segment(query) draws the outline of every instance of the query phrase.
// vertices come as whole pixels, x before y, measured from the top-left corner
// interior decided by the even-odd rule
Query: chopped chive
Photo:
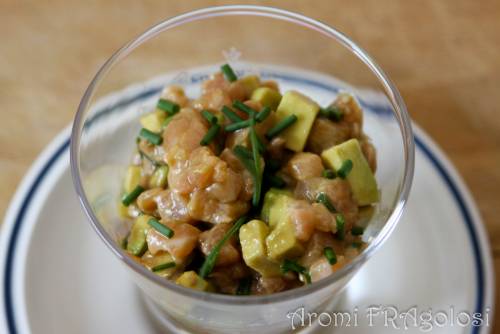
[[[239,121],[228,125],[224,128],[226,132],[231,132],[244,128],[248,127],[250,125],[250,121],[249,120],[245,120],[243,121]]]
[[[258,150],[261,154],[265,152],[266,150],[266,148],[261,140],[257,134],[257,133],[255,134],[256,138],[256,142]]]
[[[330,212],[336,212],[336,210],[334,206],[326,194],[327,193],[321,192],[317,195],[316,200],[316,202],[319,203],[323,204]]]
[[[173,102],[166,99],[160,99],[157,104],[157,108],[162,110],[166,112],[169,116],[171,116],[175,114],[179,111],[180,108],[179,105]]]
[[[290,126],[298,120],[296,119],[298,119],[296,115],[293,114],[286,117],[279,122],[272,128],[266,133],[266,138],[270,139],[274,137]]]
[[[278,188],[282,188],[286,186],[286,182],[280,177],[276,175],[266,172],[264,172],[264,176],[271,186],[272,187]]]
[[[251,141],[254,164],[255,175],[254,190],[252,199],[252,203],[254,207],[258,206],[260,201],[262,182],[262,175],[260,163],[261,163],[260,158],[259,147],[257,135],[255,129],[255,119],[252,118],[250,128],[250,137]]]
[[[301,273],[306,271],[306,268],[302,266],[296,262],[288,259],[285,259],[283,263],[281,265],[281,271],[284,275],[285,274],[290,271],[293,271],[297,273]]]
[[[148,160],[153,166],[157,167],[164,166],[168,166],[162,161],[157,161],[144,152],[139,148],[137,148],[139,154],[142,160],[142,158],[144,158]]]
[[[233,70],[229,64],[225,64],[220,67],[220,68],[225,77],[229,82],[233,82],[237,80],[237,77]]]
[[[236,291],[236,295],[249,295],[251,291],[251,287],[252,281],[251,277],[246,277],[242,279],[241,279],[239,283],[238,287]]]
[[[337,175],[343,179],[345,179],[349,173],[352,169],[353,168],[353,164],[352,160],[348,159],[342,162],[341,166],[337,171]]]
[[[202,110],[201,113],[204,118],[210,123],[213,124],[217,124],[218,122],[218,121],[217,117],[212,114],[212,113],[207,110]]]
[[[334,179],[336,177],[336,173],[333,170],[329,169],[324,169],[322,172],[322,176],[325,178],[330,179]]]
[[[242,147],[237,145],[233,151],[237,157],[244,166],[251,174],[255,181],[255,175],[254,164],[253,160],[251,156],[249,157],[246,151],[237,148]]]
[[[337,263],[337,259],[336,255],[334,251],[331,247],[325,247],[324,250],[324,254],[328,261],[330,265],[333,265]]]
[[[252,108],[246,105],[242,102],[238,100],[235,100],[233,103],[233,107],[243,112],[244,112],[250,116],[252,116],[256,114],[257,112]]]
[[[253,159],[253,155],[252,151],[245,147],[240,145],[236,145],[234,148],[235,153],[242,155],[246,158],[249,159]]]
[[[267,106],[265,106],[255,117],[256,121],[260,123],[266,119],[270,114],[271,112],[271,108]]]
[[[303,275],[305,279],[308,284],[311,282],[310,274],[308,273],[307,269],[296,262],[291,260],[285,259],[280,268],[282,273],[285,274],[290,271],[292,271]]]
[[[200,142],[200,145],[205,146],[209,145],[215,138],[217,135],[220,129],[220,125],[218,124],[213,124],[207,132]]]
[[[363,244],[360,242],[353,242],[352,241],[351,246],[358,249],[362,247]]]
[[[355,236],[358,236],[363,234],[364,232],[364,228],[360,226],[353,226],[351,230],[351,234]]]
[[[239,122],[244,120],[239,116],[232,110],[228,107],[227,106],[223,106],[221,110],[221,111],[227,118],[233,122]]]
[[[166,262],[168,263],[161,264],[156,266],[151,269],[153,272],[156,272],[171,268],[175,267],[176,265],[176,263],[174,262]]]
[[[138,185],[129,193],[124,195],[122,199],[122,204],[126,206],[128,206],[145,190],[142,186]]]
[[[336,226],[337,232],[336,230],[336,235],[339,240],[343,240],[345,236],[345,220],[344,216],[340,213],[336,215]]]
[[[174,231],[170,228],[167,226],[160,223],[157,219],[152,218],[148,221],[148,225],[149,225],[157,231],[168,238],[172,238],[174,235]]]
[[[237,220],[230,230],[228,230],[221,240],[219,240],[207,256],[203,264],[200,269],[199,274],[201,278],[206,278],[212,271],[215,265],[218,256],[222,247],[239,229],[243,224],[247,222],[247,217],[243,216]]]
[[[159,145],[162,143],[163,139],[160,135],[149,130],[144,128],[143,127],[140,131],[139,136],[146,140],[155,145]]]
[[[319,114],[324,117],[325,117],[333,121],[338,122],[342,120],[343,116],[343,114],[340,108],[334,106],[330,106],[326,108],[320,108]]]

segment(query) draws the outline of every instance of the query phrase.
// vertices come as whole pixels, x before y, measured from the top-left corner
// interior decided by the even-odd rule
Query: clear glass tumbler
[[[154,26],[116,52],[100,69],[84,94],[74,121],[71,143],[71,164],[75,188],[90,222],[103,241],[128,269],[133,279],[145,294],[157,316],[172,328],[200,333],[270,333],[291,332],[291,319],[286,315],[302,307],[307,311],[321,312],[329,308],[355,273],[385,242],[395,227],[402,213],[410,189],[414,165],[414,146],[411,125],[403,100],[394,85],[367,53],[340,32],[324,24],[304,16],[279,9],[255,6],[223,6],[198,10],[166,20]],[[138,264],[121,249],[119,242],[131,224],[120,218],[117,208],[121,190],[122,176],[130,158],[139,128],[138,118],[153,107],[163,86],[172,83],[183,85],[190,95],[196,96],[199,82],[225,62],[229,62],[238,73],[255,73],[277,81],[283,89],[296,89],[305,92],[322,104],[330,102],[340,90],[346,90],[355,93],[365,110],[364,127],[378,151],[378,169],[376,175],[381,193],[381,201],[363,236],[368,245],[355,260],[329,277],[313,284],[267,296],[233,296],[207,293],[188,289],[161,278]]]

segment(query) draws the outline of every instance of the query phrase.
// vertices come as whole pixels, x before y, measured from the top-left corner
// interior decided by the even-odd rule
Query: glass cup
[[[100,69],[84,94],[74,121],[71,143],[71,166],[75,188],[88,219],[99,236],[128,269],[133,279],[144,293],[155,314],[171,329],[203,333],[254,333],[259,330],[268,333],[290,332],[292,325],[292,312],[302,308],[306,311],[322,312],[332,307],[345,286],[362,265],[378,251],[394,229],[401,215],[410,190],[414,165],[414,145],[410,119],[398,90],[370,56],[342,33],[322,23],[301,15],[278,9],[258,6],[221,6],[192,11],[164,21],[154,26],[116,52]],[[192,97],[196,96],[200,82],[228,61],[238,74],[255,73],[278,82],[283,90],[296,89],[304,92],[323,105],[332,101],[338,92],[344,90],[354,93],[365,110],[364,130],[372,139],[377,151],[378,167],[376,175],[382,197],[362,237],[369,244],[352,262],[325,279],[299,288],[265,296],[235,296],[209,293],[188,289],[155,275],[126,254],[120,246],[120,241],[128,232],[130,222],[120,217],[118,207],[124,171],[129,162],[140,126],[138,118],[153,108],[164,85],[181,84]]]

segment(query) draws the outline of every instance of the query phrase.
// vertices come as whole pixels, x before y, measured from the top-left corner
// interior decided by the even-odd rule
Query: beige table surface
[[[408,1],[375,0],[371,1],[265,1],[252,3],[271,5],[297,11],[335,26],[353,38],[377,60],[399,87],[413,119],[435,139],[455,164],[475,197],[488,231],[495,260],[496,272],[500,275],[500,60],[500,1],[444,0]],[[204,6],[230,3],[225,1],[135,1],[131,0],[99,1],[40,0],[34,1],[0,0],[0,209],[0,215],[4,214],[11,196],[25,172],[37,155],[55,135],[71,121],[82,93],[97,69],[111,53],[129,39],[163,18]]]

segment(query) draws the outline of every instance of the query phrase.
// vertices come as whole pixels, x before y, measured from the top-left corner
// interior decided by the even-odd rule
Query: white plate
[[[22,182],[12,201],[3,224],[0,247],[1,285],[0,333],[155,333],[160,331],[145,308],[141,295],[127,277],[125,270],[94,233],[82,212],[73,189],[69,168],[69,129],[65,129],[49,146],[36,161]],[[395,331],[391,323],[385,324],[383,313],[374,317],[373,327],[369,326],[367,315],[369,307],[374,305],[395,306],[401,311],[416,307],[417,316],[426,311],[445,311],[451,323],[441,327],[434,322],[432,333],[488,333],[491,328],[494,280],[488,242],[479,214],[469,192],[451,164],[423,131],[415,125],[417,148],[414,184],[406,211],[394,234],[380,252],[374,256],[356,276],[343,295],[339,309],[358,314],[358,326],[337,328],[335,332],[358,333],[383,333]],[[126,102],[153,96],[147,93],[153,86],[157,95],[160,80],[154,80],[147,84],[133,87],[110,98],[116,100],[122,94],[134,97]],[[481,312],[489,326],[460,326],[451,312]],[[427,327],[415,327],[412,319],[407,317],[410,332],[418,332]],[[325,82],[308,78],[307,85],[315,84],[324,88]],[[394,324],[402,326],[404,321],[400,317]],[[321,332],[333,331],[331,326],[322,328]],[[323,324],[328,324],[328,316],[322,316]],[[442,314],[437,316],[437,322],[444,320]],[[419,320],[417,324],[421,326],[426,324]]]

